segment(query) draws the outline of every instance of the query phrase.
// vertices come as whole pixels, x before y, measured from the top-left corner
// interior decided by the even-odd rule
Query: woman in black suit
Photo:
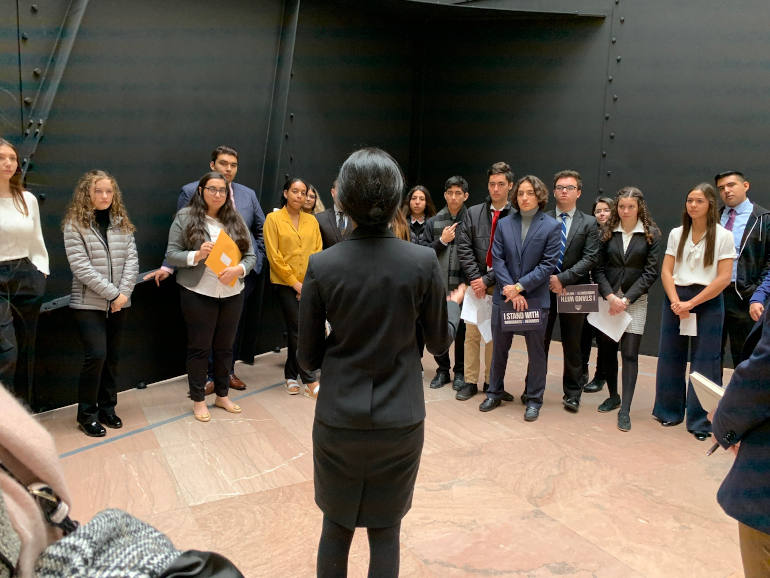
[[[660,275],[660,243],[661,233],[650,216],[642,192],[637,187],[627,186],[618,192],[610,217],[602,229],[600,261],[595,273],[601,296],[609,302],[611,316],[626,311],[632,318],[620,341],[622,363],[622,399],[618,394],[617,382],[618,364],[617,357],[618,343],[600,331],[599,365],[605,368],[610,397],[597,407],[599,412],[608,412],[620,407],[616,425],[622,432],[631,430],[630,409],[638,373],[638,355],[646,320],[648,290]]]
[[[346,576],[348,554],[355,527],[367,527],[370,546],[370,576],[398,576],[400,520],[409,511],[423,444],[425,407],[414,326],[419,322],[424,329],[425,345],[432,354],[444,353],[450,345],[457,327],[464,286],[454,291],[447,305],[438,262],[432,250],[396,239],[387,226],[397,208],[404,185],[403,173],[392,157],[380,149],[366,148],[353,153],[341,167],[337,183],[337,200],[356,227],[347,240],[311,257],[304,281],[300,310],[298,361],[308,372],[320,368],[322,382],[317,401],[313,435],[315,498],[324,515],[317,565],[318,576]],[[330,322],[331,332],[326,337],[324,319]]]

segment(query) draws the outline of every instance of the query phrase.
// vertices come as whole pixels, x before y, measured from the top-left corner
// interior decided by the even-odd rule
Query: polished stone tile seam
[[[175,416],[114,436],[107,439],[65,452],[59,455],[59,459],[63,459],[83,452],[110,444],[144,432],[153,430],[157,428],[192,416],[192,412],[185,412],[185,413]],[[238,401],[245,398],[262,393],[283,385],[283,381],[265,387],[236,397],[232,397],[233,401]],[[212,402],[208,407],[214,407]]]

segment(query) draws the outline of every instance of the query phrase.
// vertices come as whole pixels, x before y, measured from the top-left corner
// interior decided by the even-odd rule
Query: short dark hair
[[[559,179],[566,178],[574,178],[577,182],[577,186],[578,190],[582,190],[582,180],[581,176],[579,172],[574,170],[563,170],[556,173],[553,178],[553,184],[554,188]]]
[[[718,181],[726,177],[734,175],[738,176],[744,183],[747,180],[745,176],[742,172],[734,170],[730,170],[728,171],[724,171],[719,173],[715,175],[714,179],[715,185],[719,182]]]
[[[543,210],[547,204],[549,192],[543,181],[534,175],[525,175],[517,181],[513,188],[511,196],[511,203],[514,208],[519,210],[517,195],[520,185],[525,182],[529,182],[533,188],[538,201],[539,209]]]
[[[491,175],[499,174],[503,174],[508,182],[509,183],[513,183],[515,178],[514,172],[511,168],[506,162],[501,161],[495,163],[491,165],[487,172],[488,179]]]
[[[469,193],[469,186],[467,181],[462,176],[456,175],[446,180],[444,188],[444,192],[455,186],[460,187],[464,193]]]
[[[337,179],[337,199],[342,210],[359,226],[381,228],[387,227],[400,203],[405,186],[405,180],[401,168],[392,156],[383,150],[375,147],[367,147],[354,152],[347,158],[340,169]]]
[[[231,155],[238,159],[238,152],[233,148],[229,146],[225,145],[220,145],[213,150],[211,154],[211,162],[216,162],[218,156],[224,154]]]

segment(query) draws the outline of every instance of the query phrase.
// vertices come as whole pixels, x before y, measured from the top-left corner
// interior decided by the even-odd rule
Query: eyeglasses
[[[578,187],[574,185],[557,185],[554,187],[554,191],[563,191],[572,192],[577,191]]]
[[[226,188],[204,187],[204,190],[215,196],[225,196],[228,192],[227,188]]]

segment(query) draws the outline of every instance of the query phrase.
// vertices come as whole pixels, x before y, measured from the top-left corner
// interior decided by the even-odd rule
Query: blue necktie
[[[560,251],[558,260],[556,268],[557,272],[561,272],[561,268],[563,263],[564,256],[566,248],[567,236],[567,221],[568,213],[564,212],[559,215],[561,219],[561,230],[560,247]]]

